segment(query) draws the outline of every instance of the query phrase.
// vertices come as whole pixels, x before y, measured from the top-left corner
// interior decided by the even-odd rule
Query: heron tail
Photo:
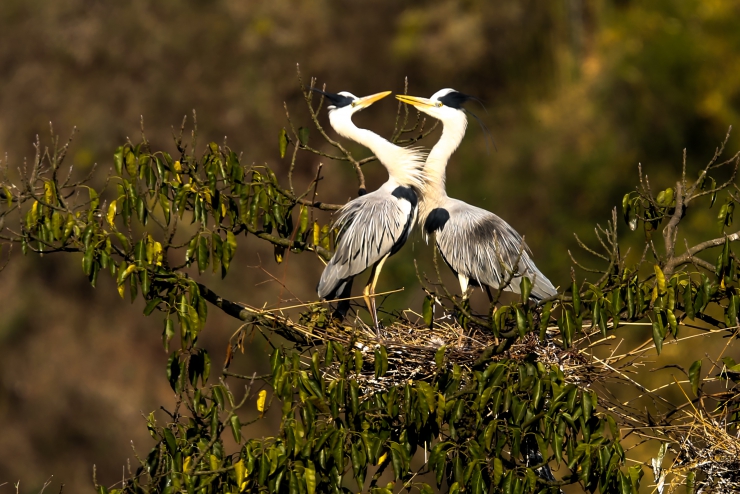
[[[558,292],[550,281],[540,273],[538,277],[534,281],[530,297],[537,301],[547,298],[557,294]]]

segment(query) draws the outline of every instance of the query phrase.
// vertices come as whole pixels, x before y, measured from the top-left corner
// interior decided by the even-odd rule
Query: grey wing
[[[335,225],[340,230],[335,252],[322,274],[317,290],[320,298],[336,299],[336,293],[347,280],[359,274],[385,257],[394,253],[403,245],[408,237],[409,231],[415,220],[416,208],[410,203],[382,190],[378,190],[352,200],[343,208]]]
[[[530,251],[520,235],[506,222],[491,212],[472,206],[461,201],[457,201],[448,207],[449,218],[436,234],[437,246],[448,265],[457,273],[467,276],[476,283],[498,288],[511,278],[510,284],[504,288],[515,293],[520,293],[521,276],[528,276],[532,282],[531,298],[542,299],[558,293],[551,282],[541,273],[532,260]],[[514,270],[516,274],[512,277]]]

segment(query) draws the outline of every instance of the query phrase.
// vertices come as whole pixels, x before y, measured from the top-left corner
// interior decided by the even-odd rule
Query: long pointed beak
[[[431,107],[435,106],[431,100],[427,98],[419,97],[404,95],[396,95],[396,99],[405,103],[412,105],[416,107]]]
[[[363,109],[368,107],[377,101],[391,94],[393,91],[386,91],[371,95],[360,98],[356,101],[355,106],[359,106],[362,110]]]

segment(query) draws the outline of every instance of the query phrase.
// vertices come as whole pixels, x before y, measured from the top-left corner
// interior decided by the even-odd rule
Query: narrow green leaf
[[[156,297],[150,300],[149,300],[144,310],[144,314],[148,316],[152,313],[157,306],[162,302],[162,298]]]
[[[199,273],[203,273],[207,267],[209,263],[209,257],[210,259],[208,240],[206,236],[199,236],[196,257],[198,268]]]
[[[177,446],[175,438],[170,429],[166,428],[163,429],[163,433],[166,445],[171,455],[175,455],[177,451]]]
[[[316,473],[314,465],[312,461],[308,460],[307,465],[304,469],[303,475],[306,485],[307,494],[315,494],[316,490]]]
[[[444,360],[446,348],[446,345],[442,345],[444,346],[439,347],[435,353],[435,363],[438,370],[440,370],[444,369]]]
[[[655,317],[652,323],[653,338],[658,355],[660,355],[662,349],[662,345],[664,338],[664,336],[660,326],[661,326],[659,319],[659,317]]]
[[[241,424],[239,419],[237,415],[232,415],[230,419],[230,423],[232,431],[235,441],[239,444],[241,441]]]
[[[166,350],[168,350],[168,344],[174,335],[174,323],[172,319],[168,318],[165,320],[165,324],[162,337],[163,337],[163,343],[165,346]]]
[[[434,308],[433,304],[433,300],[431,296],[427,295],[424,300],[422,310],[423,319],[426,326],[431,327],[433,323]]]
[[[528,276],[524,276],[521,278],[520,285],[521,301],[523,305],[527,304],[531,293],[532,287],[532,283]]]
[[[114,154],[114,162],[116,171],[119,176],[121,175],[123,167],[123,146],[119,146]]]
[[[496,457],[494,459],[494,468],[493,470],[494,474],[493,483],[496,487],[499,485],[503,476],[503,464],[500,458]]]
[[[702,360],[696,360],[691,366],[689,372],[689,379],[691,383],[693,393],[698,397],[698,392],[701,379],[701,372]]]
[[[282,128],[279,133],[279,147],[280,157],[283,159],[286,153],[288,142],[287,132],[285,128]]]
[[[395,476],[395,479],[401,479],[405,473],[403,457],[404,457],[401,446],[397,443],[393,442],[395,443],[391,443],[391,453],[392,465]]]
[[[516,307],[517,326],[518,332],[521,338],[525,337],[527,330],[527,319],[524,313],[520,307]]]
[[[578,286],[575,280],[573,280],[571,289],[572,291],[573,305],[573,309],[576,317],[580,316],[581,302],[580,295]]]

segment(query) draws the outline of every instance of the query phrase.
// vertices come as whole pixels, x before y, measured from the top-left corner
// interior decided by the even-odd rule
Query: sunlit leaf
[[[282,128],[279,132],[279,146],[280,158],[284,158],[286,153],[288,142],[287,132],[285,128]]]
[[[266,397],[267,393],[266,390],[261,390],[258,395],[257,404],[257,409],[260,413],[264,413],[265,409]]]

